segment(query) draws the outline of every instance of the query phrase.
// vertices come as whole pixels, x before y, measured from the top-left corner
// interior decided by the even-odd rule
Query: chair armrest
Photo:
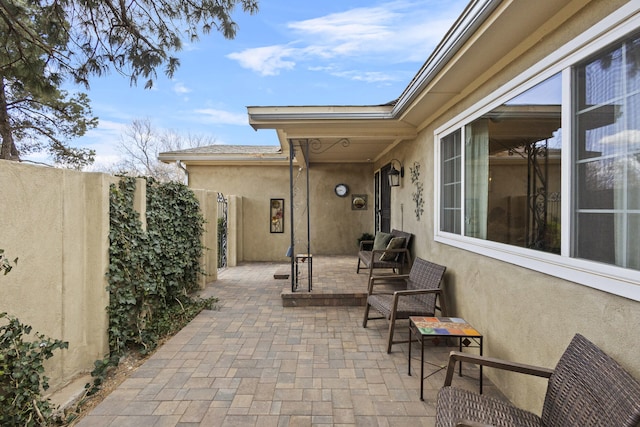
[[[371,276],[368,287],[368,293],[370,296],[373,292],[373,287],[376,285],[389,285],[394,283],[392,282],[402,282],[406,285],[406,281],[409,276],[408,274],[404,275],[391,274],[385,275]],[[391,294],[394,292],[392,291],[385,292],[379,292],[377,293]]]
[[[409,274],[388,274],[386,275],[377,275],[371,276],[370,280],[373,282],[378,281],[405,281],[409,278]]]
[[[495,427],[494,425],[481,423],[468,420],[461,420],[456,423],[456,427]]]
[[[408,249],[404,248],[396,248],[394,249],[378,249],[372,250],[373,255],[387,253],[385,252],[392,253],[399,253],[408,252]]]
[[[457,361],[470,363],[514,372],[548,378],[554,373],[553,369],[551,369],[518,363],[495,358],[464,353],[453,350],[450,354],[444,386],[450,386],[451,384],[455,369],[455,365]]]
[[[393,292],[393,296],[392,307],[393,312],[396,312],[400,297],[403,296],[409,296],[423,294],[432,294],[430,293],[436,294],[436,299],[439,295],[442,299],[442,289],[438,288],[439,289],[418,289],[402,290]],[[442,311],[441,307],[436,306],[436,307]]]
[[[437,293],[441,293],[443,289],[437,288],[439,289],[420,289],[400,290],[393,293],[399,296],[407,296],[421,294]]]

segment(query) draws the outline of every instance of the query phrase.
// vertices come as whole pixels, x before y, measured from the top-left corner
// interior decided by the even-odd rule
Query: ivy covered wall
[[[146,179],[146,230],[138,212],[134,208],[136,189],[136,179],[124,177],[119,183],[111,185],[110,196],[109,268],[108,273],[110,299],[109,308],[109,346],[112,353],[119,354],[131,345],[148,351],[155,347],[158,337],[167,333],[173,322],[167,317],[176,307],[183,308],[189,301],[189,294],[198,289],[199,278],[203,273],[200,264],[204,249],[201,241],[204,230],[204,219],[200,212],[199,202],[192,191],[180,183],[160,183],[152,179]]]

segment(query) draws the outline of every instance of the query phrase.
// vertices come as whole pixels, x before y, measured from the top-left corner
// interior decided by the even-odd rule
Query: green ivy
[[[198,277],[204,273],[199,265],[204,249],[201,243],[201,238],[204,231],[204,220],[200,212],[200,206],[193,192],[181,183],[174,182],[162,183],[149,179],[147,185],[147,228],[151,246],[157,262],[156,271],[160,281],[164,281],[164,285],[169,295],[187,295],[197,289]]]
[[[109,315],[109,343],[112,356],[119,355],[132,348],[144,353],[152,350],[157,346],[158,340],[172,330],[177,312],[187,316],[193,305],[201,311],[201,306],[211,305],[212,300],[202,302],[192,299],[189,295],[196,290],[199,276],[202,272],[200,261],[204,249],[200,240],[204,230],[204,219],[200,213],[199,204],[192,191],[179,182],[160,183],[150,178],[147,179],[147,231],[143,230],[138,214],[133,207],[135,188],[135,178],[123,178],[118,185],[112,185],[110,191],[110,262],[108,275],[110,296]]]
[[[43,361],[53,356],[53,350],[68,348],[68,342],[52,339],[36,332],[33,338],[28,337],[32,330],[31,326],[22,324],[19,320],[5,313],[0,313],[0,426],[40,426],[48,425],[52,422],[54,409],[48,400],[41,397],[41,391],[49,388],[48,379],[44,374]]]

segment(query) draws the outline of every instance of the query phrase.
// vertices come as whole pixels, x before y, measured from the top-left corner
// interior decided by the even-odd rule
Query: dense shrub
[[[43,361],[53,356],[53,350],[68,348],[68,343],[58,340],[54,340],[38,333],[30,337],[32,327],[21,323],[19,320],[5,313],[0,313],[0,426],[34,426],[47,425],[51,423],[54,409],[48,400],[42,398],[41,391],[49,388],[48,379],[44,374]]]
[[[48,399],[42,399],[41,392],[49,388],[48,379],[44,374],[43,361],[53,356],[53,350],[68,348],[68,342],[52,339],[36,332],[30,339],[32,327],[21,323],[18,319],[2,311],[0,315],[0,426],[30,426],[47,425],[53,422],[53,409]],[[5,276],[17,263],[18,257],[11,262],[4,253],[4,249],[0,249],[0,270]]]

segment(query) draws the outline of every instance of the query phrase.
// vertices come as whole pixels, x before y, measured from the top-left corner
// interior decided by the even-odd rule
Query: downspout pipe
[[[307,255],[312,256],[311,250],[310,235],[310,185],[309,156],[309,141],[307,138],[306,145],[305,161],[306,165],[306,194],[307,216]],[[312,289],[312,260],[309,260],[307,264],[308,274],[308,291],[310,292]]]
[[[185,185],[189,186],[189,173],[188,171],[181,161],[182,160],[176,160],[176,166],[180,169],[184,171],[185,175]]]
[[[289,164],[290,194],[290,246],[287,253],[290,257],[290,267],[291,287],[291,291],[295,293],[295,269],[294,265],[295,259],[295,246],[294,223],[294,191],[293,184],[294,186],[293,173],[293,159],[295,152],[292,139],[288,139],[289,145]]]

